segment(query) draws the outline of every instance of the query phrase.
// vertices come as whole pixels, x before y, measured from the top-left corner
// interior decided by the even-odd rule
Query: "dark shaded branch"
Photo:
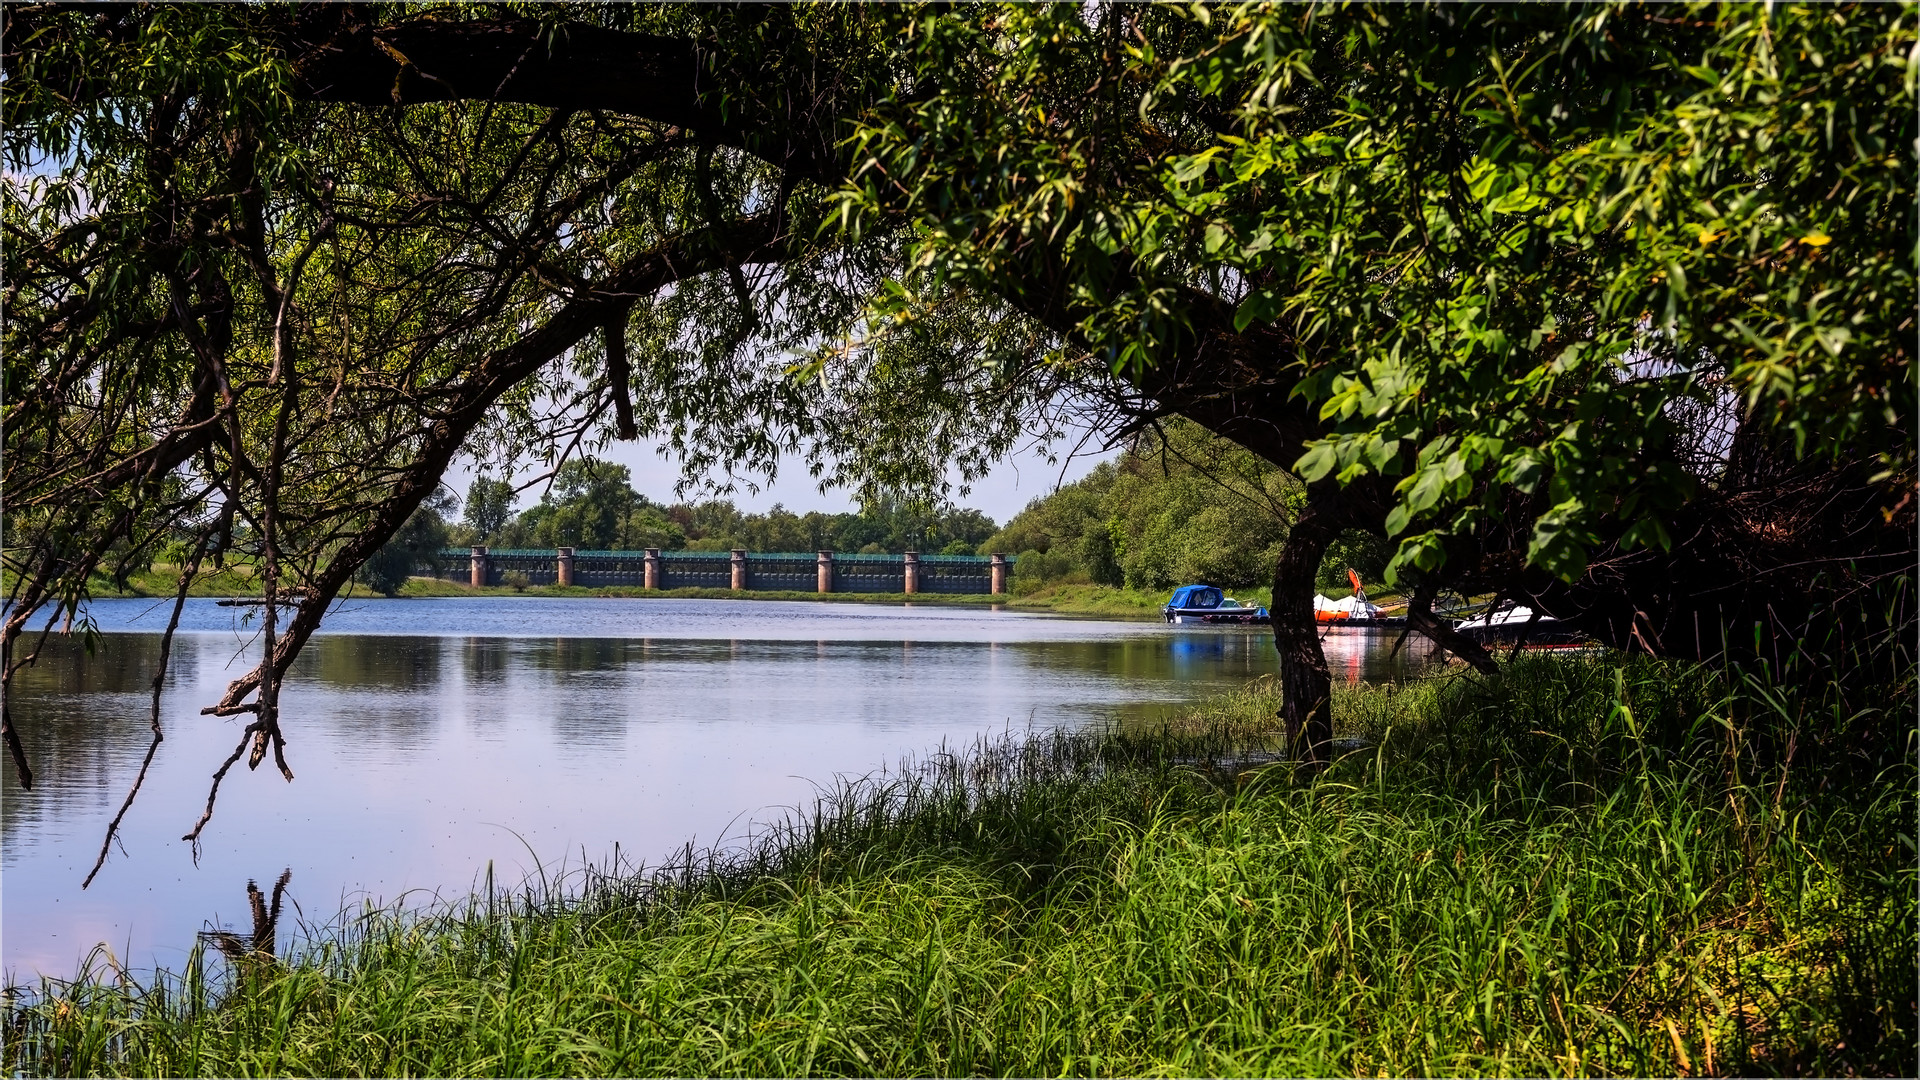
[[[0,739],[3,739],[10,758],[15,768],[17,778],[23,790],[32,790],[34,775],[12,720],[10,706],[10,695],[0,696]]]
[[[1441,647],[1453,652],[1483,674],[1494,675],[1499,673],[1498,664],[1480,643],[1455,629],[1451,622],[1432,613],[1431,607],[1436,591],[1432,585],[1421,585],[1414,589],[1409,599],[1407,619],[1409,626],[1417,630]]]
[[[603,331],[610,389],[615,413],[617,437],[622,440],[629,441],[637,439],[638,435],[631,398],[631,370],[626,350],[624,317],[608,321]]]
[[[227,773],[246,751],[249,743],[260,729],[259,723],[252,723],[245,728],[234,750],[213,775],[208,797],[202,813],[192,828],[181,838],[191,844],[194,862],[197,866],[200,849],[199,838],[205,826],[212,818],[218,791]]]
[[[598,27],[578,22],[546,27],[532,20],[417,20],[375,27],[346,18],[328,35],[288,41],[297,93],[311,100],[368,105],[402,105],[469,99],[626,114],[700,132],[715,143],[743,150],[799,175],[822,182],[840,178],[832,130],[757,113],[749,97],[728,94],[728,72],[703,69],[702,49],[695,41]]]

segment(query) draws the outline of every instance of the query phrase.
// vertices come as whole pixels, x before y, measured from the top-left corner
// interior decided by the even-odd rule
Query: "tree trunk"
[[[1331,680],[1314,617],[1313,602],[1318,567],[1337,529],[1331,515],[1311,496],[1291,529],[1277,561],[1270,615],[1280,662],[1282,697],[1281,717],[1286,730],[1289,754],[1299,771],[1310,775],[1324,768],[1330,757],[1332,733],[1330,704]]]

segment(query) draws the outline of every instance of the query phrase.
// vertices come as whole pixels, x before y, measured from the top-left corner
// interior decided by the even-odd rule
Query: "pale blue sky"
[[[1091,439],[1082,453],[1068,460],[1071,442],[1055,447],[1061,460],[1050,465],[1041,452],[1030,447],[1005,459],[965,497],[954,500],[961,506],[977,509],[1003,525],[1036,497],[1052,492],[1058,484],[1082,479],[1097,463],[1118,456],[1119,450],[1099,452],[1100,439]],[[745,512],[765,512],[778,503],[795,512],[819,511],[833,513],[857,510],[846,492],[838,489],[822,494],[797,461],[792,470],[754,495],[743,488],[729,497]],[[679,477],[678,462],[657,453],[657,442],[642,440],[630,443],[613,442],[595,455],[630,467],[634,489],[658,502],[675,502],[674,486]],[[463,497],[472,478],[470,462],[457,458],[446,476],[446,484]],[[521,494],[521,509],[538,500],[540,487]]]

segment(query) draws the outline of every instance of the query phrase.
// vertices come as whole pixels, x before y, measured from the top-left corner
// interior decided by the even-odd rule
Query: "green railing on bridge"
[[[523,582],[528,585],[631,586],[665,589],[700,587],[731,589],[836,592],[980,594],[1003,593],[1015,559],[1007,555],[864,554],[670,550],[511,549],[476,547],[442,549],[439,576],[474,586]]]

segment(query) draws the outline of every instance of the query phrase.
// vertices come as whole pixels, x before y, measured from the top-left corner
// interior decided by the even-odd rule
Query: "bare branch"
[[[160,642],[160,652],[152,684],[150,713],[151,741],[137,774],[121,806],[107,828],[96,861],[80,887],[87,888],[103,866],[120,825],[142,787],[151,764],[164,737],[161,716],[162,693],[167,673],[172,643],[192,580],[197,575],[211,536],[210,532],[203,531],[188,564],[181,569],[173,610]]]

